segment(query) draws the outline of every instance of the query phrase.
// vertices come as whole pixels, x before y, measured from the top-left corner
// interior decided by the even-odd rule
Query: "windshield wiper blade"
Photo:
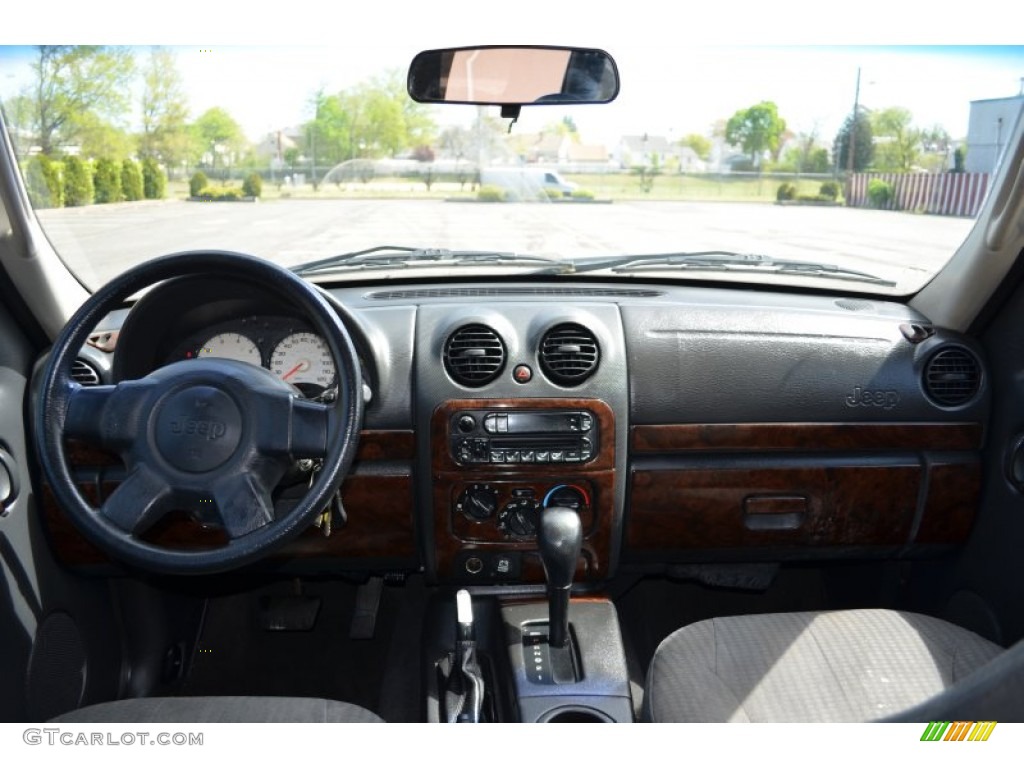
[[[626,273],[669,268],[683,270],[737,272],[770,272],[789,275],[798,274],[829,277],[833,279],[863,282],[893,287],[895,282],[869,273],[832,264],[796,260],[776,259],[762,254],[744,254],[727,251],[709,250],[701,251],[627,256],[590,260],[581,264],[577,262],[575,272],[579,273],[591,271],[606,270],[617,273]]]
[[[546,271],[560,273],[574,270],[572,263],[551,258],[511,252],[476,250],[453,250],[437,248],[423,248],[384,245],[296,265],[290,269],[298,275],[308,275],[326,272],[334,272],[389,268],[429,267],[433,266],[446,267],[468,265],[536,266],[540,265],[550,268]]]

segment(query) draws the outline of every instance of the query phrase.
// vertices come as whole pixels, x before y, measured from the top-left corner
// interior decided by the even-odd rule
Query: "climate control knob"
[[[496,491],[488,485],[480,484],[473,484],[464,490],[456,502],[456,512],[462,513],[475,520],[486,520],[494,516],[498,505],[498,496]]]
[[[589,495],[583,487],[577,485],[561,484],[550,489],[544,497],[542,507],[563,507],[571,509],[579,514],[585,508],[590,506]]]
[[[499,528],[509,535],[517,537],[534,537],[537,530],[540,506],[537,501],[531,498],[520,498],[509,502],[500,512],[498,524]]]

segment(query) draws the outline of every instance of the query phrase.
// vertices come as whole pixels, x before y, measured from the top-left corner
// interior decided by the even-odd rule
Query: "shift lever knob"
[[[546,578],[549,603],[549,644],[555,647],[564,647],[568,640],[568,617],[569,597],[576,566],[582,548],[582,526],[578,514],[573,510],[562,507],[548,507],[541,510],[538,543]]]

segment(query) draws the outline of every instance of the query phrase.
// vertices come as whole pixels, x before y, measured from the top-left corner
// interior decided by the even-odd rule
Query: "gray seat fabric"
[[[1001,654],[1004,649],[971,632],[941,620],[917,614],[883,609],[737,616],[700,621],[676,631],[660,644],[649,667],[643,717],[654,722],[856,722],[883,719],[926,701]]]
[[[378,723],[384,722],[372,712],[356,705],[323,699],[308,698],[243,696],[219,697],[178,697],[127,699],[93,705],[69,712],[50,721],[85,723],[108,722],[128,723],[151,722],[209,723],[236,722],[240,723],[289,722]]]

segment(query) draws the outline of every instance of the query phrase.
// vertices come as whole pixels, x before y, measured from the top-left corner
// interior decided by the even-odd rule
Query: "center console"
[[[615,608],[610,601],[596,598],[570,599],[572,586],[598,582],[609,576],[615,527],[615,421],[610,407],[601,400],[552,398],[523,400],[450,400],[435,409],[431,418],[431,463],[434,563],[439,581],[480,587],[474,600],[461,589],[457,617],[444,607],[436,637],[442,638],[428,649],[428,714],[433,721],[476,722],[478,718],[532,722],[628,722],[634,719],[626,661]],[[501,592],[501,585],[545,583],[548,600],[528,599],[516,590]],[[469,630],[466,616],[476,616]]]
[[[528,400],[449,400],[434,410],[431,420],[432,497],[434,564],[439,580],[483,585],[544,582],[544,573],[538,550],[537,534],[541,510],[555,506],[574,510],[582,524],[582,545],[573,574],[581,582],[599,581],[609,575],[615,525],[615,420],[608,404],[592,399],[532,398]]]

